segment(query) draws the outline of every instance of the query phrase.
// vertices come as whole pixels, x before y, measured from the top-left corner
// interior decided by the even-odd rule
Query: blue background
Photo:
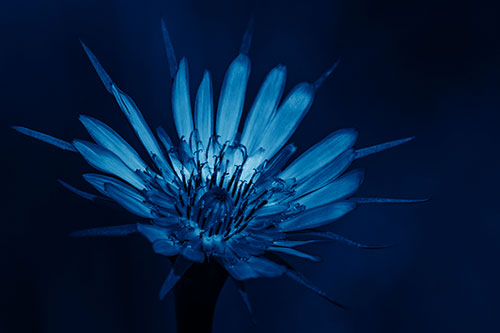
[[[223,290],[215,313],[215,332],[383,332],[494,331],[498,325],[499,271],[498,149],[499,69],[498,8],[485,2],[425,1],[410,3],[395,0],[283,1],[45,1],[2,2],[0,59],[3,210],[0,245],[1,272],[0,277],[0,332],[175,332],[172,296],[159,303],[156,295],[169,267],[168,259],[154,254],[146,240],[139,237],[115,239],[71,239],[67,233],[77,229],[134,222],[133,216],[93,204],[66,191],[55,181],[59,178],[88,189],[80,174],[92,170],[80,157],[23,137],[7,127],[16,124],[34,128],[64,139],[88,138],[77,118],[84,113],[110,124],[136,147],[140,146],[128,123],[98,79],[79,44],[81,38],[92,48],[119,86],[134,98],[153,128],[161,124],[174,135],[170,105],[170,80],[160,32],[160,18],[164,16],[178,57],[188,56],[192,89],[200,82],[203,69],[211,69],[217,95],[227,66],[237,52],[250,13],[256,17],[254,41],[250,53],[252,64],[247,100],[252,100],[267,71],[281,62],[288,67],[287,90],[302,80],[314,80],[340,56],[341,65],[319,90],[314,105],[293,137],[300,153],[335,129],[354,126],[360,133],[357,148],[414,135],[418,138],[406,145],[355,162],[368,171],[359,196],[431,197],[432,201],[417,205],[364,205],[329,229],[365,243],[399,243],[395,248],[369,252],[335,243],[311,246],[306,249],[325,258],[320,264],[292,261],[309,278],[351,309],[342,311],[287,278],[250,281],[249,290],[257,322],[254,326],[234,286],[229,282]]]

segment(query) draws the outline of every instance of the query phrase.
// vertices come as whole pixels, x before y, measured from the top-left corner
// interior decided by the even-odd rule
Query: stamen
[[[181,147],[171,146],[170,140],[164,135],[166,146],[170,148],[170,153],[179,152],[178,171],[172,186],[162,178],[150,177],[146,172],[143,177],[149,188],[158,190],[158,198],[154,197],[148,198],[148,203],[153,205],[153,210],[160,216],[170,217],[174,214],[180,217],[179,221],[184,221],[186,227],[192,228],[194,222],[199,229],[200,237],[209,237],[220,235],[224,241],[241,232],[250,225],[263,225],[263,217],[256,216],[256,212],[271,202],[278,202],[291,192],[292,184],[274,178],[274,173],[269,170],[278,169],[295,149],[291,145],[284,149],[283,158],[275,159],[264,169],[261,165],[254,168],[250,179],[240,180],[244,172],[246,156],[242,159],[238,154],[243,151],[245,156],[246,148],[242,146],[235,147],[227,142],[220,147],[215,137],[210,138],[211,151],[213,164],[209,161],[201,163],[198,158],[193,156],[191,152],[199,147],[195,132],[190,135],[190,148],[184,140]],[[284,212],[280,212],[273,218],[278,219],[285,218]],[[173,199],[177,202],[167,208],[167,203]],[[265,175],[266,180],[262,183],[260,178]],[[170,197],[170,199],[162,199],[162,195]],[[287,210],[286,214],[294,213]],[[271,216],[266,216],[266,222]]]
[[[175,209],[179,215],[180,216],[182,217],[183,216],[181,211],[177,205],[173,206],[175,207]]]

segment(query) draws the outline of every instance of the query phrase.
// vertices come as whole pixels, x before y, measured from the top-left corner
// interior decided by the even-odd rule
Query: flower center
[[[199,141],[191,139],[189,146],[184,140],[175,150],[171,147],[168,151],[176,177],[173,181],[173,187],[164,185],[161,189],[165,194],[159,194],[150,198],[154,203],[161,219],[163,215],[168,220],[169,216],[176,215],[184,222],[187,229],[196,230],[198,235],[205,240],[216,239],[223,242],[239,235],[244,235],[248,228],[263,230],[271,224],[279,222],[297,212],[297,208],[284,202],[294,194],[292,185],[275,177],[283,158],[266,162],[246,155],[246,147],[239,145],[219,144],[214,136],[209,142],[209,147],[204,150]],[[190,139],[197,137],[195,131]]]
[[[225,220],[230,219],[233,213],[234,207],[234,203],[229,193],[224,189],[213,187],[200,198],[200,206],[198,207],[200,216],[206,216],[207,218],[205,221],[197,221],[201,228],[207,227],[211,225],[217,229],[221,227]]]

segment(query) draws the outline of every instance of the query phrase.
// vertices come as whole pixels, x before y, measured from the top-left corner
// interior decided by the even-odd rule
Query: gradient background
[[[136,148],[140,146],[124,116],[103,87],[78,43],[81,38],[91,47],[119,86],[133,97],[152,127],[163,125],[171,135],[175,133],[170,108],[170,81],[161,37],[160,17],[166,20],[178,57],[188,56],[192,89],[200,82],[203,68],[212,70],[216,95],[228,64],[236,54],[250,13],[255,13],[256,25],[251,54],[252,64],[247,100],[253,99],[266,73],[279,62],[288,65],[287,90],[302,80],[314,80],[340,56],[341,66],[319,91],[313,107],[292,139],[301,152],[337,128],[356,127],[360,133],[357,148],[412,135],[418,138],[406,145],[355,162],[368,171],[360,196],[431,197],[431,202],[417,205],[365,205],[329,228],[333,231],[370,244],[399,242],[399,246],[381,251],[367,251],[336,244],[320,244],[305,249],[325,258],[320,264],[292,261],[314,282],[351,309],[340,310],[287,278],[250,281],[249,290],[257,321],[254,326],[234,286],[229,282],[222,292],[215,316],[215,332],[448,332],[494,331],[498,324],[500,227],[498,197],[499,47],[498,7],[481,2],[421,1],[411,4],[396,0],[282,1],[102,1],[29,0],[20,2],[1,2],[1,94],[3,215],[1,225],[0,332],[175,332],[175,324],[171,294],[163,303],[156,296],[169,267],[168,259],[154,254],[146,240],[137,236],[118,239],[71,239],[66,235],[74,229],[135,222],[131,215],[95,205],[68,192],[55,181],[59,178],[89,190],[79,174],[92,170],[79,156],[36,142],[7,128],[12,124],[25,125],[67,140],[88,137],[76,118],[83,113],[104,121],[124,135]]]

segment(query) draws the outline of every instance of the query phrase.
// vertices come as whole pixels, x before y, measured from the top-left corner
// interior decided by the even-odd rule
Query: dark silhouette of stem
[[[206,262],[202,264],[194,264],[183,276],[174,289],[174,293],[177,327],[177,333],[184,333],[193,332],[200,333],[208,333],[212,332],[213,319],[215,308],[219,294],[227,278],[227,272],[217,262]]]

